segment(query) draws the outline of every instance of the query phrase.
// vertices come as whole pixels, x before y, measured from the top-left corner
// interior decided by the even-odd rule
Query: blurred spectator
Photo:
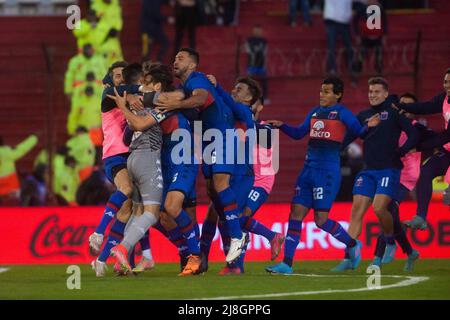
[[[99,53],[104,56],[105,61],[107,67],[118,61],[122,61],[124,60],[119,37],[119,32],[114,28],[109,30],[109,32],[104,40],[100,46]]]
[[[107,23],[109,28],[108,27],[107,34],[110,29],[116,29],[117,31],[121,31],[123,27],[123,22],[121,8],[118,0],[91,0],[91,7],[96,13],[97,17],[99,17],[100,21]]]
[[[79,93],[75,90],[87,82],[98,80],[103,78],[107,70],[106,63],[102,55],[94,54],[94,50],[92,45],[88,43],[83,46],[82,52],[79,53],[70,60],[68,64],[68,68],[65,75],[64,88],[64,92],[71,99],[73,94]]]
[[[228,26],[237,24],[237,16],[238,4],[238,0],[217,0],[218,12],[220,16],[217,18],[219,18],[218,23],[220,25],[224,24],[224,25]]]
[[[0,204],[5,205],[16,205],[19,203],[20,189],[20,184],[16,169],[15,162],[24,156],[37,144],[38,140],[37,136],[31,134],[30,136],[13,148],[9,146],[4,145],[3,138],[0,136]]]
[[[356,12],[354,19],[354,24],[355,34],[357,35],[356,42],[358,46],[358,54],[355,62],[354,69],[355,72],[361,72],[363,67],[364,61],[369,50],[373,48],[375,52],[375,70],[378,75],[382,75],[383,63],[383,48],[385,44],[387,29],[388,28],[386,14],[384,9],[381,5],[378,0],[368,0],[366,6],[361,6]],[[375,5],[379,6],[381,13],[381,29],[369,29],[367,23],[368,16],[367,11],[367,6]]]
[[[76,205],[76,194],[79,184],[79,177],[77,168],[77,164],[76,159],[70,156],[66,156],[64,162],[64,166],[60,168],[54,172],[54,185],[53,187],[55,195],[58,197],[58,201],[60,205]]]
[[[350,24],[352,16],[352,0],[325,0],[324,11],[324,17],[327,41],[327,54],[326,71],[330,74],[337,74],[336,57],[336,44],[338,36],[342,37],[345,48],[347,60],[347,67],[351,70],[353,59],[353,53],[351,35]]]
[[[48,205],[48,197],[49,197],[47,188],[49,180],[49,176],[48,167],[46,164],[40,164],[34,168],[33,173],[25,178],[22,184],[21,193],[21,206],[44,206]]]
[[[94,10],[88,10],[85,19],[81,19],[80,24],[80,29],[74,28],[73,33],[77,41],[77,46],[79,50],[82,50],[83,46],[89,43],[94,45],[95,48],[98,43],[98,36],[95,31],[98,23],[98,19]]]
[[[198,22],[198,11],[199,11],[196,0],[176,0],[175,5],[175,33],[174,54],[175,56],[181,47],[185,28],[188,31],[189,47],[195,49],[196,47],[196,29]]]
[[[68,149],[68,155],[72,157],[76,160],[77,165],[77,169],[79,176],[81,182],[88,178],[92,172],[93,172],[96,158],[96,153],[95,148],[93,144],[86,128],[84,127],[78,127],[76,131],[76,135],[67,141],[66,145]]]
[[[248,58],[247,65],[247,74],[256,80],[260,82],[262,87],[265,104],[269,104],[270,102],[267,97],[268,95],[267,72],[266,66],[267,62],[268,48],[267,41],[263,35],[263,28],[259,25],[255,25],[252,30],[252,35],[247,40],[245,44],[245,50],[247,54]]]
[[[79,205],[90,205],[94,206],[101,205],[105,205],[110,195],[114,190],[114,188],[110,182],[107,179],[102,171],[97,170],[92,173],[90,177],[83,181],[79,187],[76,194],[76,200]]]
[[[93,86],[87,85],[84,90],[85,91],[73,96],[71,109],[68,116],[67,127],[68,132],[71,136],[75,134],[78,127],[82,126],[88,129],[93,138],[93,143],[97,144],[101,144],[101,111],[99,107],[101,102],[102,88],[101,86],[95,86],[96,93]],[[96,140],[100,139],[100,141]]]
[[[312,21],[310,13],[309,2],[308,0],[289,0],[289,22],[291,27],[295,27],[297,24],[297,12],[299,9],[303,12],[304,23],[307,27],[312,25]]]
[[[164,17],[161,13],[161,0],[142,0],[141,19],[142,47],[142,61],[152,59],[151,54],[151,48],[157,43],[160,47],[157,56],[157,61],[162,62],[167,53],[169,45],[169,42],[163,28]]]

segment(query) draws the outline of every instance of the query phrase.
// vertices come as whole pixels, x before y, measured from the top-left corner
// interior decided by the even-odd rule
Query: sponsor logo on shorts
[[[359,177],[356,181],[355,185],[358,187],[360,187],[361,186],[363,182],[363,178],[361,177]]]

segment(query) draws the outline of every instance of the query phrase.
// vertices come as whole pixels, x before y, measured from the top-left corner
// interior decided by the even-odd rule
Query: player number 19
[[[249,198],[253,201],[257,201],[258,197],[259,199],[260,193],[258,191],[252,190],[249,195]]]

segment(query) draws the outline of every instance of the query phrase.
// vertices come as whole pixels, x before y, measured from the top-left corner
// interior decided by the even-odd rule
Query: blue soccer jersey
[[[308,114],[303,124],[298,127],[293,127],[286,125],[281,126],[281,130],[289,136],[295,139],[300,139],[309,133],[308,149],[304,167],[297,180],[295,187],[295,193],[292,202],[317,211],[328,211],[331,207],[339,190],[341,178],[340,169],[340,150],[347,130],[358,136],[363,136],[367,130],[367,126],[362,126],[354,115],[347,109],[339,104],[331,107],[316,107]]]

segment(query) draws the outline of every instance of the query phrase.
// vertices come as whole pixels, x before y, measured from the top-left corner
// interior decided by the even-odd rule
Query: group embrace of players
[[[426,229],[425,216],[431,196],[431,181],[433,177],[446,174],[450,161],[450,148],[447,125],[450,117],[450,68],[445,75],[444,85],[446,92],[425,103],[408,103],[413,97],[404,94],[399,101],[389,94],[388,83],[382,78],[369,79],[369,108],[355,116],[340,103],[344,93],[344,83],[337,77],[326,78],[321,85],[319,105],[308,113],[302,125],[293,127],[276,120],[261,121],[259,117],[263,107],[260,87],[253,79],[246,77],[237,80],[230,95],[222,88],[215,77],[198,72],[199,55],[195,50],[184,48],[177,53],[172,68],[159,63],[131,64],[120,62],[113,64],[104,80],[106,87],[102,100],[103,158],[107,177],[118,187],[110,197],[97,229],[89,238],[90,251],[100,256],[91,263],[98,277],[105,275],[107,258],[111,255],[116,258],[115,271],[120,274],[138,273],[155,266],[149,245],[149,228],[153,227],[163,233],[178,249],[180,256],[180,276],[198,275],[207,271],[210,247],[218,225],[227,262],[220,275],[244,273],[244,258],[250,232],[267,238],[271,246],[271,259],[275,260],[284,245],[284,262],[265,268],[270,273],[292,273],[294,254],[300,240],[303,219],[312,208],[316,225],[346,245],[345,258],[333,271],[356,269],[361,259],[361,243],[358,239],[365,211],[372,205],[382,227],[373,264],[381,265],[393,261],[397,241],[408,256],[405,268],[409,271],[420,254],[411,247],[399,218],[398,204],[418,181],[418,215],[406,224],[413,228]],[[253,215],[267,199],[274,184],[275,170],[263,166],[270,163],[273,131],[276,127],[294,140],[309,136],[308,148],[304,167],[297,179],[286,236],[272,231],[256,220]],[[327,216],[340,188],[340,150],[358,137],[363,139],[365,167],[356,178],[349,232]],[[196,201],[195,185],[199,167],[194,148],[194,121],[201,121],[201,167],[211,203],[200,233],[195,213]],[[409,118],[407,111],[413,114],[443,113],[447,131],[435,133]],[[139,263],[134,264],[134,247],[139,241],[143,255]],[[421,153],[431,153],[428,162],[421,167]],[[105,231],[114,217],[107,239],[102,247]],[[173,77],[180,79],[181,87],[175,88]],[[227,138],[230,131],[236,133],[231,140]],[[211,132],[220,133],[211,140]]]

